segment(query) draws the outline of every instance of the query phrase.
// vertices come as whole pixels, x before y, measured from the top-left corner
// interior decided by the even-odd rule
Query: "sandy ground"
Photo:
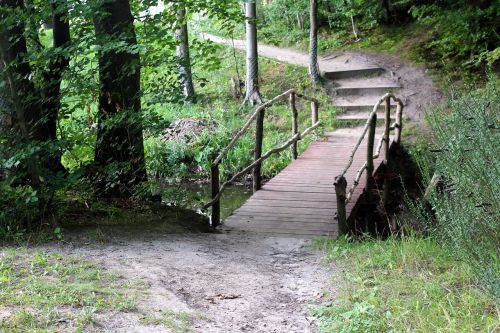
[[[139,312],[119,313],[109,316],[98,318],[99,325],[110,332],[170,332],[169,328],[159,325],[146,325],[139,319],[146,314],[160,316],[162,312],[169,311],[188,313],[194,320],[192,331],[197,332],[317,332],[317,324],[311,313],[312,308],[324,301],[323,294],[334,269],[333,265],[322,262],[323,253],[312,248],[310,239],[274,237],[260,235],[223,233],[224,234],[146,235],[113,238],[104,244],[82,246],[77,244],[59,245],[52,249],[64,254],[80,256],[121,274],[129,279],[142,281],[148,286],[147,291],[139,301]]]

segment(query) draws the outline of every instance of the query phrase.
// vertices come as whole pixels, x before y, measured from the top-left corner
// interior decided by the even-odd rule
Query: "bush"
[[[437,233],[454,248],[455,252],[471,265],[482,283],[482,288],[490,293],[496,300],[500,301],[500,174],[500,92],[495,82],[490,82],[487,88],[466,94],[450,101],[449,109],[442,109],[432,112],[428,118],[434,133],[437,146],[435,155],[434,174],[439,175],[444,185],[436,188],[429,199],[435,216]],[[429,182],[431,175],[426,166],[430,164],[428,159],[420,161]]]
[[[24,186],[12,187],[5,181],[0,183],[0,193],[2,194],[0,197],[0,239],[14,239],[18,238],[24,234],[27,228],[35,219],[38,215],[38,193],[29,186]]]

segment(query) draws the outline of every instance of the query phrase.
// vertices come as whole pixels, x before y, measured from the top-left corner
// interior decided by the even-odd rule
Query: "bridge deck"
[[[280,173],[264,185],[262,189],[254,194],[248,201],[225,220],[225,226],[232,229],[266,233],[317,236],[329,236],[334,237],[338,235],[338,225],[335,219],[336,211],[336,198],[333,184],[335,177],[340,173],[347,163],[347,159],[361,134],[361,128],[346,128],[325,134],[327,140],[314,142],[298,159],[294,161]],[[356,153],[353,163],[346,176],[349,189],[352,184],[356,174],[366,160],[366,139]],[[365,177],[362,177],[360,182],[347,206],[347,217],[349,217],[365,186]],[[383,159],[379,158],[374,160],[375,171],[380,165]]]

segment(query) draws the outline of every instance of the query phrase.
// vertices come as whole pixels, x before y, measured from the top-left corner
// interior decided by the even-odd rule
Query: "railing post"
[[[296,106],[296,96],[294,92],[293,91],[290,95],[289,100],[290,107],[292,112],[292,136],[293,136],[298,133],[298,114]],[[297,142],[294,142],[291,147],[293,159],[297,159],[298,155]]]
[[[311,113],[312,125],[313,125],[317,122],[318,122],[319,117],[318,116],[318,103],[316,102],[311,102]]]
[[[337,218],[339,229],[339,235],[346,234],[348,231],[346,211],[346,194],[347,182],[344,176],[336,176],[334,184],[336,193],[337,207]]]
[[[390,103],[391,97],[387,96],[385,100],[385,120],[384,139],[383,137],[384,143],[384,163],[387,167],[389,158],[390,130],[390,125],[391,120],[390,119]]]
[[[372,204],[372,191],[374,187],[374,183],[373,174],[374,170],[373,157],[373,153],[375,137],[375,132],[377,120],[377,116],[374,112],[370,120],[369,127],[367,149],[367,153],[366,176],[366,180],[367,202]]]
[[[263,132],[264,122],[265,110],[264,108],[259,111],[256,120],[255,146],[254,151],[254,161],[258,160],[262,154]],[[254,167],[252,175],[253,175],[253,193],[261,189],[261,163],[260,163]]]
[[[219,174],[219,163],[211,165],[211,190],[212,200],[219,194],[220,186],[219,181],[220,183]],[[217,227],[220,223],[220,199],[213,203],[212,208],[212,215],[211,219],[213,228]]]
[[[395,138],[395,143],[399,145],[401,140],[402,126],[402,121],[403,105],[402,105],[398,102],[396,113],[396,119]]]

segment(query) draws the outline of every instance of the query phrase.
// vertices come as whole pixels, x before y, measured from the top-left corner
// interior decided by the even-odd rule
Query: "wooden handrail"
[[[339,175],[335,179],[334,186],[335,186],[337,201],[337,218],[339,225],[339,230],[342,234],[347,231],[346,205],[351,199],[355,189],[358,185],[362,175],[366,171],[367,182],[366,186],[367,202],[371,201],[371,196],[374,184],[373,176],[374,168],[373,160],[379,157],[383,145],[384,147],[384,164],[389,166],[390,132],[394,130],[395,134],[393,139],[394,143],[399,144],[401,140],[402,122],[402,116],[404,105],[401,100],[391,93],[387,93],[379,99],[368,116],[366,123],[360,136],[349,156],[348,163]],[[345,178],[346,173],[352,165],[356,153],[367,133],[369,133],[368,137],[367,152],[367,159],[360,169],[359,169],[348,192],[347,190],[347,182]],[[378,108],[385,101],[384,122],[384,132],[374,151],[374,142]],[[391,99],[397,103],[395,123],[391,124],[390,120]],[[390,183],[386,179],[384,182],[384,189],[382,199],[385,206]]]
[[[260,166],[262,162],[274,154],[282,151],[291,146],[293,159],[296,159],[298,155],[297,148],[297,142],[309,134],[320,125],[318,112],[319,106],[318,99],[298,93],[293,89],[291,89],[258,106],[249,117],[243,126],[232,138],[228,145],[213,160],[211,164],[211,178],[212,200],[201,207],[201,210],[204,211],[212,206],[211,226],[216,227],[220,222],[220,198],[224,190],[239,177],[253,170],[253,188],[254,192],[260,189],[261,183]],[[288,98],[292,116],[292,137],[282,145],[272,149],[262,155],[263,128],[264,114],[266,109],[277,103]],[[223,159],[236,143],[248,130],[254,121],[256,124],[256,146],[254,152],[254,161],[242,170],[234,175],[228,180],[219,186],[219,166]],[[311,102],[311,126],[304,130],[303,132],[299,132],[298,123],[298,112],[296,106],[296,100],[298,98]]]

